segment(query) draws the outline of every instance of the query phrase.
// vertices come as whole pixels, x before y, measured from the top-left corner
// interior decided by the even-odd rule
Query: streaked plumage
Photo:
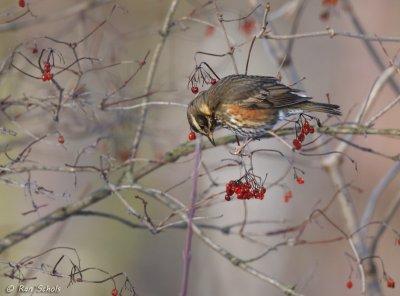
[[[231,75],[220,80],[214,85],[207,90],[199,93],[196,97],[189,105],[187,111],[187,116],[191,129],[208,137],[214,145],[213,132],[217,126],[221,126],[230,129],[236,134],[248,137],[258,137],[263,135],[280,121],[292,115],[310,112],[320,112],[333,115],[341,115],[340,108],[338,105],[314,102],[310,101],[311,98],[303,94],[300,90],[294,89],[281,83],[277,78],[265,76]]]

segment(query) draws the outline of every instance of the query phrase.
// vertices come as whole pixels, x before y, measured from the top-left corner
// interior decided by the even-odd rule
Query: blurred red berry
[[[300,177],[299,176],[296,180],[298,184],[304,184],[304,178]]]
[[[63,144],[64,144],[65,140],[64,136],[63,135],[59,135],[58,139],[58,143]]]
[[[247,18],[241,23],[240,28],[246,35],[251,35],[255,28],[255,22],[254,20],[250,18]]]
[[[395,288],[395,281],[391,278],[389,277],[387,280],[387,287],[390,288]]]
[[[212,78],[210,82],[212,85],[216,84],[217,80],[213,78],[213,80]]]
[[[196,135],[195,132],[191,131],[188,136],[189,141],[192,141],[196,139]]]
[[[309,133],[312,134],[316,131],[315,130],[313,126],[310,126],[309,129]]]
[[[215,26],[211,25],[208,25],[206,28],[205,36],[207,37],[211,37],[214,34],[215,30]]]
[[[26,0],[19,0],[18,5],[20,6],[18,7],[24,8],[26,4],[25,1]]]
[[[300,142],[303,142],[305,138],[305,135],[302,133],[300,133],[297,138]]]
[[[322,0],[322,5],[325,6],[331,6],[329,5],[333,6],[337,5],[338,1],[339,0]]]
[[[302,128],[302,133],[305,133],[303,134],[308,135],[310,131],[310,127],[308,125],[304,125]]]
[[[329,20],[330,16],[330,12],[327,10],[325,11],[324,11],[320,14],[320,18],[322,21],[326,21]]]
[[[225,195],[225,199],[226,201],[230,201],[231,199],[230,195]]]
[[[199,90],[197,86],[193,86],[192,85],[191,90],[193,94],[197,94]]]
[[[293,142],[293,144],[296,150],[300,150],[302,146],[299,140],[298,139],[294,139]]]
[[[346,283],[346,287],[349,289],[352,289],[353,285],[352,281],[350,280]]]
[[[115,287],[112,291],[112,295],[111,293],[112,296],[117,296],[118,295],[118,291]]]

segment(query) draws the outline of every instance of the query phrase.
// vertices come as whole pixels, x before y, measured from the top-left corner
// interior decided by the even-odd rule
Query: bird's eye
[[[203,130],[207,128],[208,127],[208,123],[207,119],[203,116],[198,116],[197,119],[198,124],[201,129]]]

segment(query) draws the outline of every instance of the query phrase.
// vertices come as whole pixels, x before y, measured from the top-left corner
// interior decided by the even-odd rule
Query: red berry
[[[19,1],[18,5],[22,8],[26,7],[25,6],[25,0],[19,0]]]
[[[290,198],[288,195],[285,195],[284,198],[284,202],[287,203],[289,202]]]
[[[118,296],[118,291],[115,287],[112,291],[112,294],[110,295],[114,296]]]
[[[300,133],[297,138],[300,142],[303,142],[305,138],[305,135],[302,133]]]
[[[339,0],[323,0],[322,3],[322,5],[327,6],[331,5],[333,6],[337,5],[338,1]]]
[[[352,289],[353,285],[352,281],[350,280],[346,283],[346,287],[349,289]]]
[[[41,79],[43,80],[41,81],[47,81],[48,79],[47,80],[47,75],[45,74],[43,74]]]
[[[241,29],[246,35],[250,35],[253,31],[254,30],[256,25],[254,20],[252,19],[247,18],[241,25]]]
[[[303,125],[309,127],[309,122],[306,120],[305,120]]]
[[[53,74],[49,72],[45,75],[47,75],[47,80],[52,80],[53,78]]]
[[[387,287],[390,288],[395,288],[395,281],[391,278],[389,277],[387,280]]]
[[[320,15],[320,19],[323,21],[325,21],[329,20],[330,15],[330,11],[328,10],[323,11]]]
[[[37,47],[33,47],[35,48],[32,48],[32,54],[37,54],[38,52],[38,51]]]
[[[212,78],[210,82],[212,85],[216,84],[217,80],[213,78],[213,80]]]
[[[197,94],[199,90],[197,86],[192,86],[191,90],[193,94]]]
[[[215,26],[211,25],[208,25],[206,29],[205,35],[207,36],[205,37],[210,37],[214,34],[215,30]]]
[[[292,197],[292,191],[290,190],[285,194],[290,198]]]
[[[314,127],[312,126],[310,126],[309,129],[310,134],[313,134],[315,131]]]
[[[196,139],[196,135],[195,132],[191,131],[188,136],[189,141],[192,141]]]
[[[293,142],[293,144],[296,150],[300,150],[302,146],[299,140],[298,139],[294,139]]]
[[[260,192],[261,193],[263,194],[266,193],[266,188],[263,186],[262,185]]]
[[[296,180],[298,184],[304,184],[304,178],[300,177],[299,176]]]
[[[63,144],[64,144],[65,140],[64,136],[63,135],[59,135],[58,139],[58,143]]]
[[[44,69],[46,73],[50,72],[51,70],[51,66],[49,62],[45,62],[44,65]]]
[[[308,125],[304,125],[302,128],[302,133],[305,133],[303,134],[308,135],[310,131],[310,127]]]
[[[234,188],[234,192],[237,194],[239,194],[241,191],[241,187],[237,186]]]
[[[263,200],[264,199],[264,195],[265,194],[261,193],[258,195],[258,199]]]
[[[231,199],[230,195],[225,195],[225,199],[226,201],[230,201]]]

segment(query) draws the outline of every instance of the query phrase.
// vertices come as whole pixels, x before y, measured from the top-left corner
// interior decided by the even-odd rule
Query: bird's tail
[[[301,104],[301,108],[305,111],[312,112],[319,112],[328,114],[333,115],[342,115],[339,105],[331,104],[327,103],[323,103],[307,101]]]

